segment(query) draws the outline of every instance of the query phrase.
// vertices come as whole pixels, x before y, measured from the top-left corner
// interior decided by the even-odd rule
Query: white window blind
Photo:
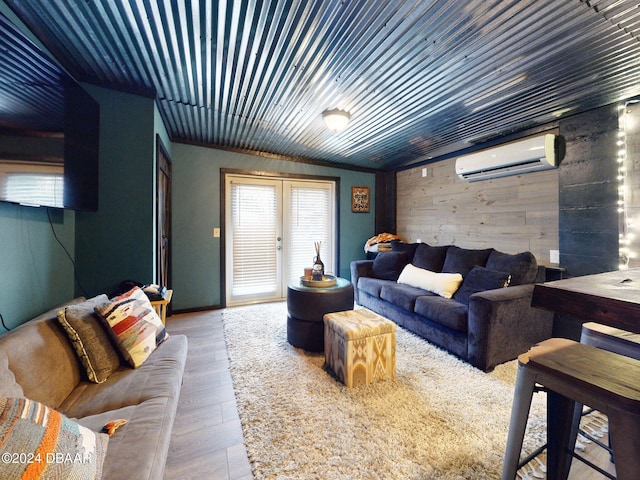
[[[306,185],[302,183],[289,183],[288,208],[289,206],[288,225],[287,257],[288,281],[295,284],[303,274],[305,267],[311,267],[315,254],[314,242],[321,242],[320,257],[325,266],[325,273],[334,273],[333,234],[333,191],[331,183]]]
[[[278,286],[278,268],[276,254],[276,238],[278,233],[277,193],[274,185],[262,185],[231,183],[232,206],[231,215],[233,242],[233,279],[232,292],[233,296],[257,295],[275,292]]]
[[[34,205],[53,205],[62,207],[63,203],[63,175],[51,173],[11,173],[7,175],[7,180],[5,185],[6,191],[2,192],[3,198],[7,198],[15,202]]]

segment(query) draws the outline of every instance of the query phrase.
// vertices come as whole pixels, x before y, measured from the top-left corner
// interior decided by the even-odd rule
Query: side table
[[[288,286],[287,295],[287,307],[288,311],[287,326],[287,341],[295,347],[314,352],[322,352],[324,348],[324,325],[323,318],[326,313],[330,313],[353,309],[354,301],[354,293],[353,286],[349,280],[337,277],[336,285],[329,287],[308,287],[298,283],[293,283]]]
[[[151,301],[151,304],[155,309],[163,324],[164,325],[166,321],[166,317],[167,307],[171,300],[173,291],[172,289],[167,290],[166,298],[162,300]]]

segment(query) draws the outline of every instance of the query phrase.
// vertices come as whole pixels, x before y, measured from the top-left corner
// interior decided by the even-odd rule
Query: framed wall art
[[[356,186],[352,186],[352,212],[361,213],[365,213],[369,212],[370,208],[370,204],[369,187]]]

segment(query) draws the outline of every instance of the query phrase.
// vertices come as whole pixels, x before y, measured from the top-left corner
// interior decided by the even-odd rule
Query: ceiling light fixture
[[[350,115],[348,112],[338,109],[334,109],[332,110],[325,110],[322,114],[325,123],[330,130],[337,132],[345,129],[350,119]]]

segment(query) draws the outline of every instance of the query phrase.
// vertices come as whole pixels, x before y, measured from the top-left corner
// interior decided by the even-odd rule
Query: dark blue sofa
[[[360,260],[350,263],[355,302],[380,314],[484,371],[490,371],[497,365],[514,359],[534,344],[551,336],[553,314],[530,306],[534,284],[544,281],[544,267],[539,267],[534,256],[529,252],[506,254],[493,249],[474,250],[451,246],[435,246],[392,242],[392,251],[379,253],[374,260]],[[464,279],[452,298],[446,298],[426,290],[397,282],[399,275],[408,263],[431,272],[460,273]]]

